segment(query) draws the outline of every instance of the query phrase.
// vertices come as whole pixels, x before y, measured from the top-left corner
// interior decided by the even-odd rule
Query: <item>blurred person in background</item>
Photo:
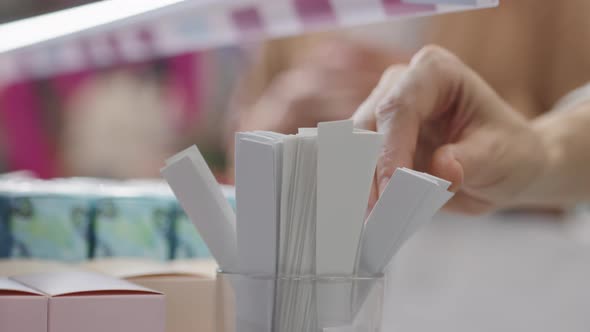
[[[115,71],[99,76],[84,83],[73,97],[69,100],[63,113],[63,129],[60,135],[60,147],[63,163],[63,173],[68,174],[90,174],[97,177],[116,178],[149,177],[158,177],[157,170],[174,148],[175,138],[172,122],[167,116],[177,110],[166,104],[166,99],[162,97],[162,90],[157,81],[143,75],[133,75],[125,71]]]
[[[60,134],[60,148],[64,174],[121,178],[144,177],[160,177],[159,171],[165,159],[189,145],[197,143],[219,181],[224,182],[224,159],[222,131],[227,109],[227,102],[237,70],[240,65],[241,51],[233,46],[220,49],[183,54],[125,68],[106,71],[79,85],[75,93],[65,101],[64,113],[64,128]]]
[[[75,176],[103,177],[107,178],[160,177],[159,170],[166,158],[190,144],[198,143],[219,180],[223,181],[224,154],[221,134],[226,112],[228,98],[241,56],[239,49],[233,47],[202,52],[189,53],[137,64],[122,64],[109,68],[89,69],[78,72],[61,74],[54,77],[25,81],[7,82],[0,90],[0,172],[20,170],[29,170],[43,178]]]
[[[20,170],[29,170],[43,178],[70,176],[83,176],[117,178],[142,177],[159,177],[159,170],[164,160],[175,152],[197,142],[220,181],[223,181],[224,155],[221,130],[224,124],[228,98],[241,63],[242,51],[236,47],[226,47],[212,50],[193,52],[137,63],[116,63],[103,68],[83,68],[75,72],[63,73],[50,77],[10,81],[0,80],[0,172]],[[24,0],[8,0],[0,2],[0,24],[92,2],[98,0],[50,0],[46,1]],[[99,54],[115,56],[120,51],[107,44],[96,45],[103,48]]]
[[[502,2],[499,8],[417,20],[410,25],[403,21],[394,24],[374,26],[366,29],[378,46],[351,40],[346,34],[303,37],[269,43],[262,54],[260,63],[253,67],[235,94],[234,115],[230,122],[230,131],[265,130],[294,133],[298,127],[313,126],[320,121],[354,118],[356,126],[383,132],[387,140],[378,164],[372,203],[383,188],[396,167],[412,167],[451,180],[457,193],[446,207],[453,210],[475,214],[503,208],[520,207],[564,207],[590,199],[590,175],[586,166],[590,164],[590,89],[579,89],[590,79],[590,47],[582,42],[590,38],[590,2],[583,0],[557,1],[519,0]],[[441,47],[428,47],[416,53],[423,44],[437,44]],[[369,31],[378,31],[377,38]]]

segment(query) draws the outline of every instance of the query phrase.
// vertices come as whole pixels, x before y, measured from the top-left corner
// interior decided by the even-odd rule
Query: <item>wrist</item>
[[[536,149],[531,150],[538,156],[532,159],[532,163],[538,163],[538,165],[529,165],[533,168],[538,167],[538,170],[531,183],[522,195],[522,203],[530,205],[554,205],[560,201],[559,196],[560,171],[564,156],[563,147],[558,136],[553,133],[551,124],[547,121],[533,120],[530,124],[533,140],[538,144]]]

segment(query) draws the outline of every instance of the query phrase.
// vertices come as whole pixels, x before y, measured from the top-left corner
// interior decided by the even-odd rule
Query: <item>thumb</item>
[[[465,185],[480,185],[489,182],[488,176],[489,164],[494,157],[494,140],[485,130],[481,130],[476,133],[468,136],[460,141],[450,144],[446,144],[438,148],[433,155],[430,167],[430,172],[434,175],[452,182],[451,190],[456,192]]]
[[[478,215],[487,212],[492,211],[494,206],[488,201],[468,194],[464,191],[465,179],[469,179],[472,174],[480,169],[482,165],[478,162],[483,159],[470,158],[473,146],[472,141],[463,141],[457,144],[449,144],[442,146],[435,151],[431,164],[430,172],[434,175],[452,182],[452,186],[448,189],[456,194],[445,206],[445,209],[456,212]]]
[[[439,147],[433,154],[429,172],[433,175],[451,182],[452,184],[449,190],[457,193],[463,184],[465,172],[463,166],[459,161],[455,153],[460,147],[454,144],[449,144]]]

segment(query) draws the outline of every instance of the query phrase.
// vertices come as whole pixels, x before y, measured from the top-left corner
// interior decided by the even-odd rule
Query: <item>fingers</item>
[[[443,81],[447,79],[441,69],[443,62],[449,62],[455,60],[447,60],[446,52],[436,48],[427,48],[417,54],[408,67],[394,66],[387,70],[376,88],[366,102],[362,104],[353,118],[357,126],[381,132],[385,138],[384,148],[377,164],[377,183],[379,192],[382,192],[396,168],[401,167],[413,167],[414,156],[419,132],[422,121],[430,116],[439,106],[437,105],[443,99],[438,96],[445,93],[444,89],[450,84],[437,82],[437,80]]]
[[[413,168],[413,162],[420,125],[420,120],[416,113],[408,112],[397,112],[383,111],[383,104],[377,108],[376,119],[377,131],[384,135],[384,147],[377,163],[377,180],[379,192],[382,193],[394,172],[396,168],[401,167]],[[388,104],[386,107],[398,108],[399,106]]]
[[[412,119],[398,119],[401,117],[408,116],[413,117],[411,113],[402,113],[390,112],[389,106],[383,103],[390,98],[392,91],[404,78],[407,75],[408,67],[403,65],[393,65],[383,75],[378,84],[367,99],[357,110],[353,117],[355,127],[371,130],[375,130],[384,134],[386,138],[384,148],[378,161],[376,172],[376,191],[381,194],[396,168],[401,166],[412,167],[412,162],[413,150],[409,151],[405,156],[400,155],[405,152],[401,151],[396,148],[397,145],[392,145],[389,138],[397,132],[402,139],[410,138],[410,142],[400,142],[401,145],[411,145],[415,146],[415,142],[411,142],[411,137],[417,137],[418,119],[413,119],[414,123],[408,126],[408,121],[412,121]],[[399,158],[404,158],[405,162],[399,163]]]
[[[429,173],[433,175],[451,182],[452,184],[449,190],[456,193],[461,187],[463,185],[465,174],[464,166],[457,159],[455,152],[455,146],[448,144],[438,148],[435,152],[434,151],[429,169]]]
[[[485,112],[476,108],[490,100],[495,94],[481,79],[453,55],[438,47],[430,46],[424,48],[414,56],[408,67],[402,70],[397,65],[387,71],[370,97],[357,111],[354,117],[355,124],[364,128],[375,129],[383,134],[385,139],[384,148],[377,165],[377,181],[380,193],[397,167],[413,167],[419,134],[425,121],[435,119],[453,113],[446,135],[438,138],[442,145],[448,137],[457,136],[476,117],[486,117]],[[435,165],[438,173],[451,180],[461,181],[462,175],[461,165],[451,159],[449,152],[442,150]],[[374,123],[374,128],[370,126]]]
[[[375,88],[374,88],[369,96],[357,109],[352,118],[354,122],[354,126],[358,128],[376,131],[375,110],[382,100],[387,94],[391,86],[393,86],[402,76],[408,67],[404,65],[395,65],[390,67],[384,72]]]
[[[397,167],[413,167],[415,153],[418,136],[422,123],[437,113],[444,112],[449,106],[460,83],[460,74],[457,74],[458,61],[446,51],[435,47],[427,47],[416,54],[405,72],[389,89],[387,94],[380,101],[375,111],[376,129],[384,135],[385,147],[378,163],[377,175],[380,193],[384,188]]]
[[[430,46],[423,49],[415,55],[407,67],[393,66],[384,75],[369,97],[357,110],[353,117],[356,127],[380,131],[384,136],[384,148],[377,164],[376,174],[377,192],[382,192],[396,168],[401,167],[414,168],[416,162],[429,163],[429,172],[452,183],[450,190],[458,194],[447,204],[447,209],[472,214],[481,214],[492,210],[498,203],[498,199],[489,194],[506,189],[498,185],[507,175],[498,167],[507,155],[505,129],[514,127],[518,119],[513,110],[474,72],[453,55],[442,49]],[[369,203],[375,203],[374,192]],[[428,158],[416,158],[427,154]]]

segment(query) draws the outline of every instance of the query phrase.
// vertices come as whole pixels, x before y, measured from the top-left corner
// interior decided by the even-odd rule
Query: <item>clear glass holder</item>
[[[285,276],[251,275],[218,271],[217,275],[219,304],[218,313],[218,332],[380,332],[384,287],[383,275],[366,277],[352,276]]]

